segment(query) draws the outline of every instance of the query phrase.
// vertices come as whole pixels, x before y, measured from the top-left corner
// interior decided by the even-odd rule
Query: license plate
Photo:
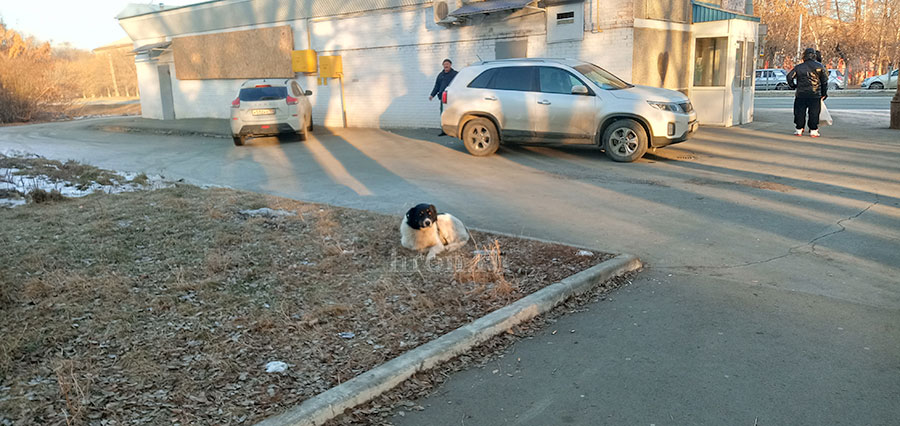
[[[253,116],[266,115],[271,115],[275,114],[275,110],[273,109],[254,109],[250,111]]]

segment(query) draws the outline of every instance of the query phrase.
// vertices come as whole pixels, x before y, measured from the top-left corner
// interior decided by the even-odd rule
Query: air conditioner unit
[[[463,0],[433,0],[433,12],[434,22],[438,24],[451,24],[459,20],[456,18],[449,15],[451,13],[463,6]]]

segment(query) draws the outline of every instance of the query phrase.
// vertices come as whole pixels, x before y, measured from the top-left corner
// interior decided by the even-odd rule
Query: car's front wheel
[[[837,84],[835,83],[829,83],[828,85],[828,89],[831,90],[837,90],[838,88]]]
[[[785,90],[789,89],[789,87],[787,83],[778,83],[776,86],[776,90]]]
[[[606,155],[616,162],[632,162],[642,157],[646,152],[648,148],[648,137],[646,132],[642,126],[636,121],[629,119],[619,119],[612,123],[603,133],[601,146],[605,149]]]
[[[499,135],[495,125],[489,120],[485,118],[475,118],[466,123],[461,136],[465,146],[469,153],[476,156],[486,156],[494,153],[498,150],[500,143]]]
[[[877,90],[881,90],[884,89],[884,85],[883,84],[879,82],[875,82],[875,83],[870,84],[869,89]]]
[[[233,136],[233,141],[235,146],[240,146],[244,145],[245,139],[243,136]]]

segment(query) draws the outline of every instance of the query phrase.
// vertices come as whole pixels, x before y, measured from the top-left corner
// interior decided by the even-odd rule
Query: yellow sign
[[[342,76],[342,60],[341,56],[319,56],[319,76],[323,78],[337,78]]]
[[[292,53],[292,66],[293,72],[312,73],[316,73],[317,63],[317,58],[316,51],[312,50],[294,50]]]

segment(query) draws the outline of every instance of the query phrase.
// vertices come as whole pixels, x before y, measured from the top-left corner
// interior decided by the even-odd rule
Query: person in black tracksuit
[[[794,111],[795,135],[802,136],[805,121],[808,125],[811,137],[819,137],[818,127],[822,101],[827,98],[827,89],[828,75],[824,65],[816,61],[816,50],[808,47],[803,54],[804,62],[793,68],[787,75],[787,82],[791,89],[796,89],[794,105]]]
[[[443,70],[437,76],[432,92],[429,97],[429,101],[433,99],[436,95],[441,96],[458,72],[452,68],[452,61],[449,59],[445,59],[442,63]],[[440,112],[443,113],[443,103],[441,98],[439,98],[440,106]],[[444,136],[445,134],[442,130],[438,136]]]

